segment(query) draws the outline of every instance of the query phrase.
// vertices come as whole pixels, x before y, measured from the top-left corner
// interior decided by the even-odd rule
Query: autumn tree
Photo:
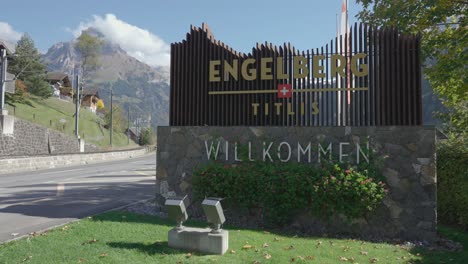
[[[94,36],[87,32],[82,32],[76,43],[76,47],[80,54],[81,58],[81,71],[83,82],[94,69],[99,65],[99,58],[102,42],[98,37]]]
[[[12,60],[9,61],[8,70],[10,72],[16,76],[17,80],[21,80],[29,93],[39,96],[43,98],[49,98],[52,94],[52,90],[48,83],[45,81],[46,73],[46,67],[42,60],[41,55],[35,46],[34,42],[30,36],[25,33],[17,43],[15,50],[15,55]]]
[[[363,9],[357,16],[363,21],[378,26],[394,26],[404,33],[421,34],[421,45],[424,68],[423,72],[425,77],[450,111],[444,115],[448,130],[456,134],[465,133],[468,129],[468,80],[466,64],[468,60],[468,31],[467,18],[468,0],[435,0],[431,1],[409,0],[404,1],[384,0],[356,0],[363,5]]]

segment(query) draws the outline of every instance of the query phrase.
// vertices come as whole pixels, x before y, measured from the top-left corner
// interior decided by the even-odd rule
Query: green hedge
[[[468,229],[468,145],[462,136],[457,138],[451,138],[444,142],[438,143],[437,156],[438,198],[438,219],[441,223],[459,226],[466,230]]]
[[[306,211],[318,217],[329,217],[335,214],[341,214],[351,219],[366,216],[375,209],[384,197],[387,191],[383,178],[376,169],[366,164],[362,164],[358,167],[342,164],[323,163],[319,166],[315,167],[305,164],[291,163],[247,162],[231,165],[212,162],[201,167],[194,172],[193,179],[193,189],[196,199],[202,199],[207,196],[224,197],[223,206],[237,209],[246,214],[261,216],[263,224],[280,225],[290,222],[298,213]]]

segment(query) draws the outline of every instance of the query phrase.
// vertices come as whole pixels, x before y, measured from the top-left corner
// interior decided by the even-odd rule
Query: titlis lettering
[[[332,153],[338,154],[339,163],[347,162],[349,157],[354,153],[356,163],[358,164],[363,161],[369,163],[369,142],[366,143],[364,149],[359,143],[339,142],[337,146],[331,143],[325,144],[317,143],[313,145],[311,141],[306,144],[302,144],[298,142],[295,149],[287,142],[281,142],[277,144],[273,142],[267,142],[263,141],[260,145],[262,150],[256,151],[259,153],[253,153],[252,142],[247,142],[248,155],[242,159],[238,153],[240,146],[237,142],[231,143],[228,141],[205,141],[206,156],[208,160],[216,160],[223,159],[229,162],[230,158],[229,152],[234,155],[230,157],[236,162],[259,160],[265,162],[272,162],[276,161],[285,162],[290,162],[294,153],[298,162],[313,162],[312,152],[316,150],[316,162],[320,163],[323,158],[332,160]]]
[[[249,81],[257,80],[258,76],[257,69],[260,69],[259,80],[286,80],[290,78],[290,73],[284,72],[283,67],[286,60],[282,57],[267,57],[261,58],[259,62],[253,58],[249,58],[245,60],[239,66],[239,59],[234,59],[230,62],[226,60],[212,60],[209,64],[209,82],[229,81],[231,78],[238,82],[239,79],[239,71],[244,80]],[[292,74],[293,79],[299,79],[308,77],[310,72],[312,73],[312,78],[326,78],[325,65],[324,60],[326,59],[325,55],[314,55],[311,62],[312,66],[310,70],[308,67],[308,58],[301,56],[294,56]],[[368,65],[360,62],[363,62],[367,55],[366,53],[358,53],[351,57],[349,62],[351,73],[356,77],[363,77],[368,75]],[[334,54],[330,56],[330,76],[340,75],[342,77],[347,77],[345,69],[347,61],[345,56],[338,54]],[[260,68],[256,65],[260,62]]]

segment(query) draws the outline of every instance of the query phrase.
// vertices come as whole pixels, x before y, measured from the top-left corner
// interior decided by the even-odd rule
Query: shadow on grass
[[[165,242],[158,242],[151,244],[137,243],[115,242],[110,242],[106,244],[111,247],[120,249],[137,250],[142,253],[149,255],[159,255],[172,254],[170,255],[179,254],[183,254],[188,252],[190,251],[183,251],[172,248],[168,246],[168,241],[163,241]]]
[[[438,250],[430,250],[419,248],[413,248],[409,253],[415,254],[419,254],[422,259],[411,262],[411,263],[418,264],[445,263],[468,263],[468,232],[463,231],[455,228],[443,226],[438,226],[438,233],[444,238],[461,243],[464,249],[458,251]]]

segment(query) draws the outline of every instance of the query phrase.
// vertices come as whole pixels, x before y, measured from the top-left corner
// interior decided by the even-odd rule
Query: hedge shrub
[[[194,172],[192,181],[194,194],[197,199],[202,199],[207,196],[224,197],[223,206],[234,208],[245,213],[252,213],[262,216],[263,223],[271,225],[282,225],[291,221],[296,214],[305,210],[318,217],[329,217],[335,214],[341,214],[351,219],[361,217],[365,217],[377,207],[387,192],[383,177],[371,166],[367,164],[362,164],[358,167],[354,167],[347,164],[334,164],[325,162],[316,167],[306,164],[292,163],[246,162],[238,164],[223,164],[214,161],[201,167]]]
[[[437,156],[437,165],[438,189],[437,193],[438,205],[438,220],[442,223],[452,225],[457,225],[466,230],[468,229],[468,145],[462,136],[457,138],[451,138],[444,142],[438,143]]]

